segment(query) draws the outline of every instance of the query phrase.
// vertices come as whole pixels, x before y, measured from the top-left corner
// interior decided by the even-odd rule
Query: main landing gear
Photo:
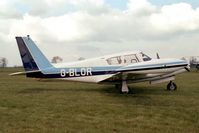
[[[117,84],[115,85],[117,89],[120,89],[120,92],[124,94],[125,93],[127,93],[127,95],[130,91],[128,86],[126,82],[127,81],[122,81],[122,83],[121,84]]]
[[[177,89],[177,85],[173,82],[171,80],[167,86],[167,90],[172,91],[178,90]]]
[[[118,89],[120,89],[120,91],[122,94],[126,94],[130,93],[129,87],[128,86],[126,82],[127,81],[122,81],[122,83],[121,84],[117,84],[114,86]],[[169,91],[173,91],[177,90],[177,85],[172,81],[170,81],[167,86],[167,90]]]

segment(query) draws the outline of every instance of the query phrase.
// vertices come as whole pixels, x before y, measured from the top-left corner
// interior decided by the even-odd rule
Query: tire
[[[196,67],[197,70],[199,70],[199,64],[197,64]]]
[[[177,90],[177,86],[174,82],[170,82],[167,86],[167,90],[172,91],[173,91]]]

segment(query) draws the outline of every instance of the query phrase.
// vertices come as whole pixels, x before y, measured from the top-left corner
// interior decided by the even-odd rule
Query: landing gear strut
[[[122,83],[121,84],[117,84],[114,86],[118,89],[120,89],[120,92],[123,93],[129,93],[129,89],[127,84],[126,81],[122,81]]]
[[[127,84],[126,81],[123,81],[122,84],[121,92],[124,93],[129,93],[129,89]]]
[[[173,82],[171,80],[167,86],[167,90],[172,91],[178,90],[177,89],[177,85]]]

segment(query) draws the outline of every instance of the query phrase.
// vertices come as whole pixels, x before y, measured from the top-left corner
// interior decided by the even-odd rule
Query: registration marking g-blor
[[[69,77],[73,77],[86,76],[92,76],[92,68],[80,68],[80,70],[79,72],[77,68],[70,68],[69,70],[68,68],[68,72],[66,69],[61,69],[60,72],[61,77],[66,77],[66,75],[69,75]]]

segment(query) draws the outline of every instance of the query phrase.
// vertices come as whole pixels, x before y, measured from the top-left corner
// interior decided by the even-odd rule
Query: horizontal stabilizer
[[[12,76],[25,75],[35,73],[40,72],[42,71],[28,71],[24,72],[17,72],[9,74],[11,76]]]

